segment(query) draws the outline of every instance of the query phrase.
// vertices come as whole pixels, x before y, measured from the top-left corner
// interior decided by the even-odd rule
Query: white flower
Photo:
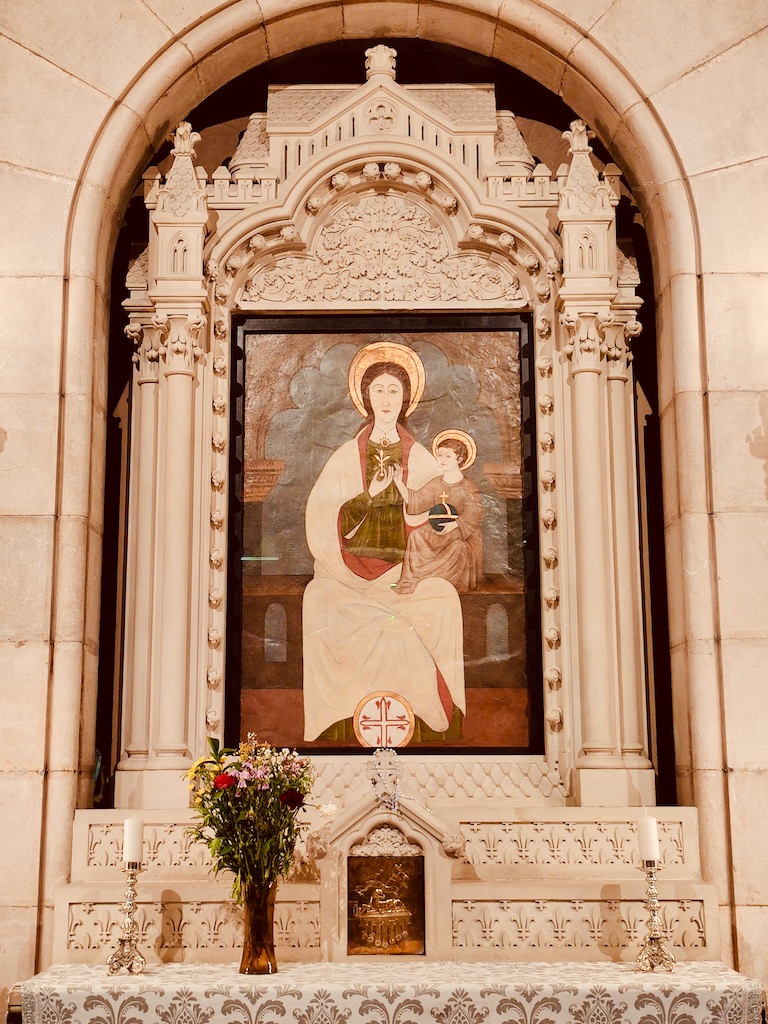
[[[329,803],[318,805],[318,810],[320,815],[325,818],[329,818],[335,815],[338,809],[336,803]]]

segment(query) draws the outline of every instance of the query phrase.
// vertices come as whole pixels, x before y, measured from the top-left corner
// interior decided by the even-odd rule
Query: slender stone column
[[[134,435],[137,452],[138,524],[131,537],[133,577],[128,579],[132,618],[126,633],[126,681],[127,697],[123,767],[143,770],[119,772],[116,799],[120,806],[145,807],[185,806],[189,797],[180,771],[189,765],[191,739],[189,722],[192,600],[194,474],[196,442],[195,403],[201,334],[206,324],[208,301],[203,266],[203,248],[208,217],[205,175],[194,166],[194,147],[200,136],[184,121],[174,134],[173,161],[165,181],[154,171],[144,200],[150,211],[150,236],[146,259],[140,259],[142,273],[134,273],[131,303],[141,303],[140,315],[131,317],[147,326],[136,380],[140,419]]]
[[[151,668],[153,572],[158,391],[160,343],[168,329],[167,321],[154,317],[150,323],[131,322],[126,328],[126,333],[137,344],[133,360],[136,367],[133,384],[134,392],[133,435],[135,472],[131,494],[134,510],[131,520],[134,558],[130,573],[133,602],[130,612],[130,633],[126,638],[129,685],[124,699],[125,731],[124,756],[118,769],[142,767],[150,752],[149,717],[149,703]]]
[[[202,353],[196,341],[207,321],[198,309],[181,316],[175,312],[168,317],[169,331],[165,346],[164,465],[162,516],[160,531],[162,558],[161,606],[160,611],[161,630],[158,667],[157,708],[154,733],[154,750],[165,768],[184,767],[189,753],[187,721],[190,611],[189,582],[191,578],[194,428],[194,392],[197,363]]]
[[[565,350],[571,362],[572,402],[574,517],[574,536],[577,595],[578,651],[581,711],[581,747],[576,762],[577,767],[616,767],[619,763],[615,722],[616,706],[614,689],[612,579],[610,551],[610,533],[607,522],[604,435],[604,398],[601,385],[602,368],[601,337],[603,326],[611,320],[607,309],[601,312],[594,309],[583,312],[565,311],[560,320],[571,336]]]
[[[626,767],[648,768],[645,710],[645,670],[643,658],[643,642],[637,500],[635,478],[631,471],[635,464],[635,442],[631,403],[632,396],[630,363],[632,358],[626,339],[640,334],[641,326],[635,319],[624,316],[608,327],[606,353],[608,376],[615,572],[616,576],[618,649],[620,702],[621,751]]]

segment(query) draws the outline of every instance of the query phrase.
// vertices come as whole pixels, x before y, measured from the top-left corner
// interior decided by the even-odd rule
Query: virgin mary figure
[[[423,580],[412,594],[398,594],[394,589],[400,577],[410,522],[394,479],[396,467],[402,467],[402,479],[408,488],[417,489],[442,473],[435,459],[410,433],[404,423],[420,401],[425,379],[423,364],[415,351],[395,343],[376,343],[362,348],[351,361],[348,378],[350,396],[364,420],[359,432],[331,455],[312,489],[306,506],[306,537],[314,562],[314,577],[306,587],[303,600],[303,684],[306,740],[314,740],[333,724],[351,718],[361,699],[382,689],[406,698],[416,717],[437,733],[447,731],[456,708],[465,714],[462,615],[458,594],[451,582],[437,577]]]

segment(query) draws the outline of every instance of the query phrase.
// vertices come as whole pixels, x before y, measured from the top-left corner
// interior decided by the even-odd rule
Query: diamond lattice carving
[[[326,114],[331,106],[355,91],[354,87],[347,89],[325,89],[321,87],[284,89],[270,92],[268,100],[268,111],[271,122],[290,122],[300,124],[309,124],[322,115]]]
[[[425,101],[455,122],[484,122],[496,120],[496,104],[493,90],[476,88],[431,89],[419,88],[417,94],[420,99]]]

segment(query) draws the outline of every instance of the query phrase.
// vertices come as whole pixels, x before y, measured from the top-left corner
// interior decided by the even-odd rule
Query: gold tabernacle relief
[[[393,857],[350,856],[348,860],[348,951],[349,955],[364,954],[423,954],[425,950],[424,921],[424,860],[423,856]]]

